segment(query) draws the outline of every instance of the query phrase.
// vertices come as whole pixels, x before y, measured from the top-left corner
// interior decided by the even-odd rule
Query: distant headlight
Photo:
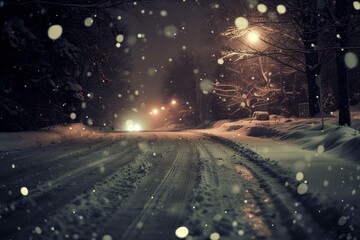
[[[125,126],[126,124],[126,130],[130,132],[137,131],[141,131],[141,125],[137,123],[136,124],[133,120],[129,119],[131,120],[127,120]]]

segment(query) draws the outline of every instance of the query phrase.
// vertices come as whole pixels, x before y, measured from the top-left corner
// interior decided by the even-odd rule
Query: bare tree
[[[321,72],[323,59],[337,52],[337,71],[340,115],[339,120],[339,125],[350,125],[349,99],[347,75],[348,70],[343,62],[347,51],[356,47],[348,45],[350,36],[359,25],[359,18],[352,6],[352,1],[325,1],[295,0],[279,1],[273,0],[271,6],[281,6],[284,10],[278,13],[270,9],[265,14],[248,8],[246,3],[242,8],[236,7],[242,3],[231,1],[226,7],[234,18],[241,16],[245,17],[250,25],[243,27],[234,25],[227,27],[223,34],[226,40],[222,54],[224,58],[240,62],[252,57],[265,57],[270,58],[279,64],[293,69],[304,74],[307,80],[309,109],[310,116],[316,115],[319,111],[318,99],[321,97],[318,78]],[[260,42],[249,41],[249,36],[257,34]]]
[[[265,60],[266,64],[264,64],[264,59],[260,58],[253,58],[246,61],[242,61],[240,66],[235,62],[229,62],[225,64],[223,72],[218,80],[214,83],[213,94],[217,95],[220,101],[228,110],[233,115],[237,114],[241,111],[245,111],[247,112],[246,116],[250,116],[254,110],[262,110],[269,109],[270,106],[281,101],[280,99],[284,96],[283,92],[284,90],[281,83],[281,73],[277,65]]]

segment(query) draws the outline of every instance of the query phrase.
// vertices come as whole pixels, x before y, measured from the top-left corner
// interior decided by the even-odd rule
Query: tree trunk
[[[315,48],[318,42],[318,18],[311,13],[311,8],[312,10],[314,4],[312,0],[305,0],[301,1],[302,13],[302,21],[303,43],[306,51],[305,55],[306,73],[308,88],[309,113],[312,118],[313,117],[320,112],[320,108],[318,104],[319,88],[316,83],[317,76],[319,75],[321,69],[321,65],[319,61],[319,55]]]
[[[316,80],[319,73],[319,70],[308,69],[307,67],[306,72],[307,81],[308,89],[308,93],[309,111],[310,117],[313,117],[320,112],[320,107],[318,104],[318,98],[320,94],[320,92],[319,88],[316,83]]]
[[[336,52],[337,72],[338,88],[339,108],[339,125],[346,126],[350,126],[351,124],[351,119],[349,103],[349,85],[348,81],[347,70],[344,60],[346,52],[346,51],[337,50]]]
[[[346,0],[336,0],[336,9],[337,25],[336,30],[337,36],[341,36],[336,38],[337,44],[336,56],[337,74],[339,106],[339,125],[346,126],[351,126],[351,119],[349,103],[349,81],[348,79],[347,68],[345,64],[345,56],[347,52],[345,49],[348,43],[347,26],[346,28],[348,22],[347,17],[347,12],[346,10],[349,3],[350,5],[350,1]]]

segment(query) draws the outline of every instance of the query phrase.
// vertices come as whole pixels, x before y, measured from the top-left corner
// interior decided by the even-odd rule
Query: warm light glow
[[[159,113],[158,110],[159,109],[153,109],[152,113],[154,114],[152,115],[157,115]]]
[[[177,103],[176,100],[172,100],[171,103],[173,105],[175,105]]]
[[[141,131],[141,125],[139,123],[135,123],[132,119],[130,119],[125,122],[126,130],[130,132],[137,131]]]
[[[165,107],[161,107],[161,110],[165,110]]]
[[[140,124],[135,124],[134,127],[134,131],[141,131],[141,128]]]
[[[248,40],[252,43],[256,43],[260,40],[259,35],[258,33],[254,32],[249,32],[247,35]]]

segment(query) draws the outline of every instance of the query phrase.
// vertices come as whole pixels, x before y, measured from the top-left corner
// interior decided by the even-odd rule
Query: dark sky
[[[171,59],[175,59],[181,52],[194,53],[195,55],[206,54],[212,55],[211,47],[206,44],[206,34],[204,28],[206,21],[206,9],[195,5],[193,3],[181,2],[173,3],[159,2],[154,4],[152,9],[137,6],[136,8],[141,17],[137,17],[134,15],[119,13],[122,17],[121,21],[129,27],[128,41],[132,42],[136,38],[136,43],[130,45],[132,61],[134,67],[129,78],[134,89],[139,91],[139,95],[135,96],[135,100],[132,107],[137,109],[138,113],[131,112],[131,118],[148,118],[149,110],[155,106],[159,106],[162,100],[162,83],[167,67],[172,63]],[[172,35],[175,26],[177,34],[173,37],[168,37],[166,34]],[[144,34],[140,39],[137,34]]]

